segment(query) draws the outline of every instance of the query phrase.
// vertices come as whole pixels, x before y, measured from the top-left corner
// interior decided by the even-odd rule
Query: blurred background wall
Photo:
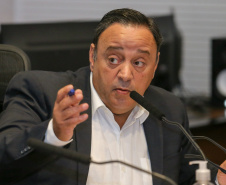
[[[186,91],[193,94],[196,93],[200,93],[206,96],[210,96],[211,86],[211,38],[226,36],[226,0],[220,0],[160,0],[156,1],[152,0],[116,0],[112,1],[108,0],[0,0],[0,24],[5,23],[30,23],[41,22],[70,21],[79,20],[83,21],[98,20],[107,12],[112,9],[126,7],[136,9],[149,16],[174,14],[175,22],[183,37],[182,58],[182,67],[180,73],[181,82]]]

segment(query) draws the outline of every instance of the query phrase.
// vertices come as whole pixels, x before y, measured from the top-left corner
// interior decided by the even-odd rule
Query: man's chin
[[[132,110],[136,105],[136,103],[132,103],[124,102],[125,101],[118,103],[113,105],[115,106],[112,106],[110,110],[115,114],[123,114],[127,112],[131,112]]]

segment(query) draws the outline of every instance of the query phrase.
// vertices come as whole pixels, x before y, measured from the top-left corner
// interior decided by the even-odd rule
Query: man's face
[[[154,73],[157,67],[159,52],[157,55],[157,48],[156,43],[152,34],[146,27],[142,26],[126,25],[126,26],[118,23],[114,23],[101,34],[98,41],[96,59],[94,62],[94,44],[91,44],[90,51],[90,67],[93,74],[93,81],[94,87],[105,105],[115,114],[124,114],[130,112],[134,108],[136,104],[130,97],[130,92],[134,90],[143,95],[145,91],[150,84],[154,76]]]

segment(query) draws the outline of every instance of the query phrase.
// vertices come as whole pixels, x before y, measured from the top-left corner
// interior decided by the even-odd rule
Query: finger
[[[72,105],[78,105],[83,98],[83,93],[81,89],[76,89],[74,94],[72,98],[71,96],[71,101]]]
[[[66,120],[65,121],[65,125],[64,126],[73,128],[73,129],[79,124],[85,121],[86,119],[87,121],[88,116],[89,115],[85,113],[83,114],[82,114],[76,117],[72,117]]]
[[[62,140],[63,141],[69,141],[72,137],[74,132],[74,128],[79,124],[83,122],[88,118],[88,114],[83,114],[78,117],[71,118],[63,122],[65,123],[61,124],[54,124],[54,121],[53,124],[53,128],[54,132],[58,139]]]
[[[70,97],[75,95],[76,94],[80,94],[78,93],[82,94],[82,90],[78,89],[74,90],[75,89],[71,89],[68,93],[68,94]]]
[[[70,108],[70,107],[79,105],[82,99],[83,99],[83,95],[81,90],[76,90],[74,95],[72,96],[66,96],[58,103],[59,109],[60,110],[64,111],[66,109]]]
[[[73,90],[73,85],[69,84],[71,85],[68,85],[60,89],[57,94],[56,102],[59,103],[61,100],[62,102],[62,100],[68,93],[72,88]]]
[[[89,106],[87,103],[85,103],[75,106],[70,107],[66,109],[62,112],[62,116],[61,118],[62,120],[66,120],[74,117],[79,117],[81,113],[87,110]]]
[[[75,95],[79,94],[83,94],[81,89],[76,89],[75,91]]]

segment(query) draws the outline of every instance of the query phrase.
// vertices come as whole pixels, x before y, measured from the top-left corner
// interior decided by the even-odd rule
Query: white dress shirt
[[[140,106],[136,106],[121,129],[115,120],[112,113],[104,104],[94,88],[92,81],[92,72],[90,76],[92,115],[92,127],[91,150],[91,154],[92,160],[98,161],[119,160],[129,163],[141,168],[151,171],[151,165],[145,136],[143,128],[143,123],[150,113]],[[118,163],[113,163],[102,165],[98,165],[91,163],[88,174],[87,185],[148,185],[152,185],[152,177],[136,170]],[[52,119],[46,133],[45,142],[59,146],[62,146],[72,141],[64,142],[59,140],[55,135],[52,126]]]
[[[92,129],[91,152],[91,156],[93,160],[97,161],[120,160],[148,170],[151,170],[150,162],[147,145],[143,128],[143,123],[149,114],[145,109],[140,106],[136,106],[121,129],[115,120],[113,115],[111,111],[107,108],[101,100],[99,96],[93,86],[92,79],[92,73],[90,78],[91,86],[91,94],[92,116]],[[152,179],[150,175],[145,174],[126,166],[116,163],[107,164],[103,165],[98,165],[91,163],[88,176],[87,185],[138,185],[152,184]]]

